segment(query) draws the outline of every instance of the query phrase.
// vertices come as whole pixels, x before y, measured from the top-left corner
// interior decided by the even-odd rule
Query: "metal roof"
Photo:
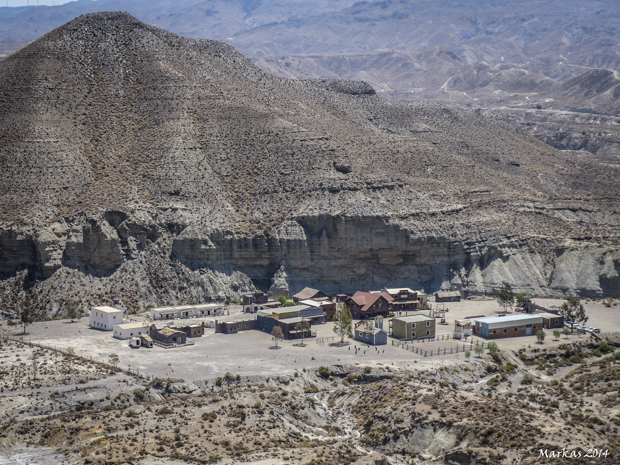
[[[119,328],[125,330],[142,328],[147,329],[149,328],[149,325],[145,323],[141,322],[130,322],[132,323],[127,323],[116,325],[114,325],[114,328]]]
[[[556,318],[561,319],[559,318],[563,319],[564,318],[560,315],[546,312],[542,312],[538,313],[539,312],[530,315],[535,316],[540,316],[547,319]]]
[[[414,316],[397,317],[393,318],[393,321],[397,321],[395,320],[406,322],[406,323],[413,322],[425,321],[430,320],[434,320],[434,318],[423,315],[412,315]]]
[[[305,319],[301,317],[290,317],[292,318],[288,318],[279,320],[281,322],[287,324],[289,324],[298,323]]]
[[[512,315],[501,317],[493,317],[479,318],[475,319],[476,325],[484,324],[488,325],[489,329],[493,329],[525,324],[543,323],[543,319],[541,316],[531,315],[530,314],[524,315]]]
[[[435,293],[436,296],[441,298],[454,297],[460,297],[461,295],[460,291],[439,291]]]

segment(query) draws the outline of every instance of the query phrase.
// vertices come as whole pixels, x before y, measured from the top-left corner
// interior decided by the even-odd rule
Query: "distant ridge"
[[[269,287],[271,277],[283,266],[292,293],[309,286],[333,293],[404,285],[429,290],[456,286],[465,293],[495,292],[504,280],[535,294],[610,295],[620,289],[618,243],[619,231],[617,174],[614,168],[595,159],[559,152],[534,139],[493,124],[478,111],[463,111],[435,104],[396,105],[385,102],[368,83],[335,79],[289,80],[269,75],[223,42],[185,38],[141,22],[127,13],[107,12],[84,15],[45,35],[0,63],[0,203],[0,293],[8,306],[27,296],[48,314],[62,314],[66,299],[75,294],[85,305],[108,304],[134,309],[174,301],[219,299]]]

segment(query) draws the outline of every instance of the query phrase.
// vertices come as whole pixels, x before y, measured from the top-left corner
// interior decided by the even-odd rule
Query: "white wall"
[[[145,327],[125,329],[121,328],[120,325],[115,325],[113,328],[114,332],[113,336],[119,339],[129,339],[133,337],[138,337],[141,335],[149,335],[149,328]]]
[[[91,308],[89,321],[90,327],[97,329],[104,330],[112,331],[114,325],[123,323],[123,313],[122,309],[117,312],[105,312],[98,310],[95,308]]]

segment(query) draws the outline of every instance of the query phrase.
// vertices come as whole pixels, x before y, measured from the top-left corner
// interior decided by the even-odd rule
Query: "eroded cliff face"
[[[176,227],[181,231],[175,234],[144,215],[140,219],[113,212],[102,217],[69,224],[62,220],[35,232],[18,232],[8,229],[0,234],[0,268],[2,272],[3,304],[9,310],[25,298],[33,300],[45,315],[63,314],[67,298],[78,299],[85,305],[111,304],[128,309],[139,309],[148,304],[161,305],[194,299],[200,301],[219,300],[270,287],[272,277],[283,267],[278,277],[282,288],[284,279],[292,294],[309,285],[331,293],[405,286],[432,292],[441,289],[460,289],[466,294],[495,293],[506,280],[518,291],[527,291],[535,295],[572,295],[600,297],[620,294],[620,251],[614,247],[583,241],[514,237],[455,239],[445,235],[420,234],[387,218],[330,216],[301,217],[284,223],[270,235],[247,236],[198,224]]]

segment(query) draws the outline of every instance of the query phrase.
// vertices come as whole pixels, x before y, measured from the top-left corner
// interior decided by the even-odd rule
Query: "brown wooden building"
[[[461,302],[461,294],[458,290],[456,291],[440,291],[435,293],[435,302]]]
[[[306,287],[301,291],[293,296],[293,302],[297,303],[303,300],[307,300],[311,299],[316,300],[325,300],[330,299],[328,295],[319,290]]]
[[[344,302],[354,318],[362,319],[386,314],[391,311],[391,304],[393,300],[391,296],[385,292],[379,293],[375,293],[358,291],[351,297]]]
[[[151,325],[150,330],[150,335],[153,340],[166,344],[185,344],[187,336],[185,332],[175,329],[169,327],[165,327],[161,329],[157,329],[156,325]]]
[[[204,321],[202,324],[190,325],[182,327],[176,327],[170,328],[177,330],[182,331],[186,333],[187,337],[200,337],[204,335]]]

